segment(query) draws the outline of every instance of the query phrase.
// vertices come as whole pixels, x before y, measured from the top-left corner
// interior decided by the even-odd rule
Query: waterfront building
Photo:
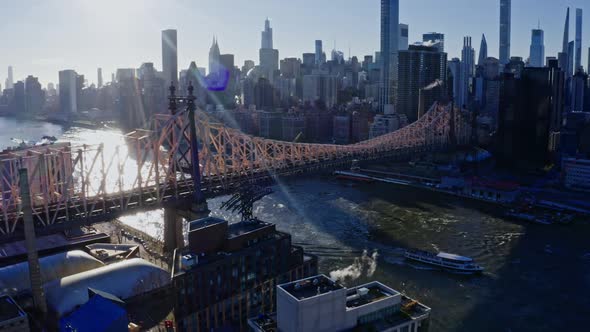
[[[505,65],[509,62],[510,58],[511,28],[511,0],[500,0],[500,33],[499,60],[501,65]]]
[[[404,114],[394,114],[377,114],[374,118],[373,122],[370,126],[369,133],[369,138],[373,138],[387,134],[395,131],[406,126],[408,124],[408,120]]]
[[[287,113],[282,116],[282,141],[293,142],[300,139],[304,134],[306,130],[305,125],[306,120],[304,114],[291,113]]]
[[[350,115],[346,114],[338,114],[333,117],[333,137],[334,143],[339,144],[346,144],[350,143],[351,137],[351,119]]]
[[[503,74],[500,92],[500,101],[498,125],[496,154],[499,164],[506,166],[514,166],[528,169],[543,166],[550,161],[549,145],[552,134],[555,130],[553,123],[560,115],[563,108],[563,82],[559,69],[555,67],[534,68],[530,67],[523,70],[520,78],[516,78],[514,74]]]
[[[189,223],[189,247],[175,251],[172,274],[176,295],[176,302],[174,313],[178,331],[192,331],[198,329],[205,331],[221,328],[238,328],[245,331],[247,318],[275,310],[276,285],[317,274],[317,257],[304,254],[303,249],[292,245],[290,235],[276,230],[275,225],[257,220],[230,224],[225,220],[209,217]]]
[[[562,162],[563,182],[565,187],[573,190],[590,192],[590,159],[574,158],[564,158]]]
[[[81,87],[79,84],[78,74],[73,70],[64,70],[59,72],[59,88],[60,110],[63,115],[67,115],[74,114],[78,112],[78,108],[79,100],[81,92]]]
[[[32,77],[34,76],[30,75],[25,79],[25,113],[29,116],[34,116],[38,115],[42,112],[45,101],[45,93],[42,88],[37,77]]]
[[[425,43],[429,43],[433,45],[430,46],[435,46],[438,48],[439,52],[444,52],[444,45],[445,35],[442,33],[434,32],[424,33],[421,40]]]
[[[282,331],[287,332],[301,332],[314,331],[318,332],[339,331],[400,331],[423,332],[428,330],[429,326],[430,308],[411,298],[379,282],[375,281],[349,288],[342,285],[324,275],[315,276],[279,285],[276,290],[277,294],[277,309],[276,314],[251,318],[248,322],[251,329],[256,332]]]
[[[173,86],[178,87],[178,62],[177,39],[177,31],[173,29],[162,30],[162,63],[163,77],[165,82],[165,86],[169,87],[171,83]]]
[[[532,67],[543,67],[545,57],[544,36],[544,31],[540,29],[533,29],[532,32],[530,49],[529,66]]]
[[[446,79],[447,54],[439,52],[438,48],[434,47],[419,45],[410,45],[407,51],[399,51],[399,65],[398,74],[399,82],[398,97],[396,105],[396,112],[400,114],[405,114],[410,123],[418,119],[419,114],[424,114],[426,110],[430,108],[434,102],[438,100],[443,96],[442,89],[436,82],[444,82]],[[424,104],[419,103],[421,93],[424,98]]]
[[[394,104],[395,98],[395,92],[397,76],[399,37],[399,0],[381,0],[381,29],[380,38],[381,82],[381,96],[380,105],[383,110],[386,105],[390,105]]]
[[[279,140],[282,138],[282,113],[273,111],[266,111],[260,110],[256,112],[258,123],[259,134],[261,137]]]

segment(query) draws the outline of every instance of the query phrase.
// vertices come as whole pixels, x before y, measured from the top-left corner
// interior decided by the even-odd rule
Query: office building
[[[261,44],[262,46],[259,51],[259,60],[260,66],[265,75],[269,80],[271,84],[274,83],[274,78],[276,73],[279,69],[279,50],[273,49],[272,32],[268,18],[265,22],[265,30],[262,34],[262,40]]]
[[[510,59],[510,53],[511,31],[511,0],[500,0],[500,40],[499,53],[500,55],[499,60],[501,65],[504,65],[508,63]]]
[[[479,55],[477,64],[478,66],[482,66],[484,63],[485,59],[489,58],[488,57],[488,49],[487,42],[485,36],[485,34],[482,34],[482,38],[480,46]]]
[[[446,80],[446,74],[447,54],[439,52],[437,48],[429,46],[410,45],[408,51],[399,51],[399,88],[396,109],[397,113],[406,115],[409,122],[411,123],[417,120],[419,115],[424,113],[432,104],[443,96],[441,84]],[[422,106],[419,101],[421,93],[425,100]],[[424,109],[419,109],[420,105]],[[442,82],[438,85],[436,82]]]
[[[334,143],[339,144],[349,144],[351,139],[351,118],[349,114],[338,114],[333,117],[333,137]]]
[[[325,72],[316,72],[309,75],[303,75],[302,84],[303,102],[309,102],[313,105],[316,101],[320,100],[324,102],[327,108],[332,108],[337,102],[337,88],[338,80],[337,76],[332,75]]]
[[[268,18],[265,21],[265,27],[264,31],[261,32],[261,49],[273,49],[273,31],[271,27],[270,26],[270,22]]]
[[[461,60],[458,58],[452,58],[447,64],[448,69],[447,76],[447,82],[448,96],[453,98],[456,104],[460,102],[461,94],[461,81],[460,77],[461,73]]]
[[[214,36],[209,52],[208,65],[208,75],[216,75],[220,73],[222,67],[221,66],[221,56],[219,47],[217,39]]]
[[[386,105],[390,105],[394,103],[397,76],[399,37],[399,0],[381,0],[381,28],[380,39],[381,75],[381,96],[380,104],[383,109]]]
[[[282,115],[282,140],[284,141],[291,142],[298,141],[304,137],[305,131],[305,124],[306,120],[304,114],[290,113]]]
[[[322,64],[323,62],[323,49],[322,40],[316,40],[315,43],[315,64],[318,66]]]
[[[25,79],[25,113],[29,116],[33,116],[38,115],[42,112],[45,101],[45,93],[42,88],[37,78],[30,75]]]
[[[245,77],[251,69],[255,67],[255,64],[253,60],[246,60],[245,59],[244,64],[241,69],[242,75]]]
[[[173,86],[178,87],[178,65],[177,42],[177,31],[173,29],[162,30],[162,63],[163,77],[165,81],[165,86],[168,87],[172,84]]]
[[[286,78],[293,78],[295,79],[300,77],[301,75],[301,60],[297,58],[286,58],[280,61],[280,68],[281,76],[285,77]]]
[[[545,54],[544,39],[544,31],[540,29],[533,29],[532,32],[530,49],[529,66],[532,67],[543,67],[544,65]]]
[[[13,68],[12,66],[8,66],[7,78],[5,82],[5,89],[12,89],[14,84],[13,72]]]
[[[564,30],[562,42],[562,47],[561,51],[558,55],[559,67],[566,72],[566,77],[571,77],[572,73],[568,73],[569,65],[569,61],[571,54],[569,54],[569,29],[570,21],[569,23],[570,13],[568,6],[566,13],[566,17],[564,26]]]
[[[103,85],[103,79],[102,72],[102,68],[98,68],[97,71],[97,88],[101,88]]]
[[[439,52],[444,52],[444,41],[445,37],[443,33],[434,32],[424,33],[422,39],[424,43],[428,43],[432,46],[436,46],[438,48]]]
[[[582,65],[581,60],[582,62],[582,40],[583,18],[583,13],[582,9],[578,8],[576,10],[576,19],[575,42],[575,64],[573,68],[574,72],[578,71]]]
[[[556,66],[540,68],[524,68],[519,79],[511,73],[505,73],[501,83],[499,112],[496,155],[500,165],[528,169],[533,169],[544,166],[550,161],[549,146],[551,134],[555,130],[553,122],[560,122],[559,118],[563,109],[563,96],[564,80],[560,70]]]
[[[400,22],[399,27],[399,44],[398,51],[407,50],[409,45],[409,26],[406,24],[401,24]]]
[[[576,112],[581,112],[585,111],[585,98],[588,98],[585,95],[588,88],[588,75],[584,72],[579,69],[572,78],[571,83],[571,111]]]
[[[26,106],[25,83],[22,81],[17,81],[13,86],[13,95],[11,108],[14,115],[21,117],[26,117]]]
[[[407,296],[377,281],[372,282],[349,288],[345,287],[337,282],[323,275],[318,275],[277,286],[277,309],[276,314],[252,318],[247,322],[254,332],[262,332],[278,331],[287,332],[301,332],[314,331],[318,332],[339,331],[390,331],[423,332],[428,330],[429,324],[430,308]]]
[[[73,70],[64,70],[59,72],[59,91],[60,107],[60,111],[63,115],[67,115],[74,114],[78,112],[78,106],[81,89],[78,85],[78,77],[77,73]]]
[[[472,80],[474,76],[475,66],[475,52],[472,46],[471,41],[471,37],[467,36],[468,37],[464,37],[464,42],[462,52],[460,75],[459,79],[460,83],[459,99],[457,104],[461,107],[467,107],[469,103],[471,90]]]
[[[176,302],[174,313],[178,331],[209,331],[223,328],[235,330],[246,330],[247,318],[266,312],[274,311],[276,293],[274,289],[279,284],[317,274],[317,257],[304,254],[303,249],[292,245],[290,235],[276,230],[275,225],[257,220],[229,224],[226,220],[209,217],[189,223],[188,235],[189,243],[187,248],[175,250],[172,276],[176,294]]]
[[[408,123],[407,117],[403,114],[391,113],[393,114],[378,114],[374,117],[373,122],[370,126],[369,131],[369,138],[375,138],[395,131],[406,126]]]

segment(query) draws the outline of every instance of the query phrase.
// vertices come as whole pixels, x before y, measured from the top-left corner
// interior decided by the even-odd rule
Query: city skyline
[[[89,84],[97,83],[96,70],[101,67],[106,78],[118,68],[139,67],[142,62],[153,62],[161,71],[161,30],[177,29],[179,53],[178,70],[186,69],[192,60],[199,66],[206,66],[211,37],[216,34],[222,53],[236,54],[236,64],[241,66],[245,60],[259,60],[257,55],[260,42],[260,32],[268,15],[275,33],[274,42],[281,59],[288,57],[300,57],[303,52],[314,52],[314,41],[320,39],[324,41],[324,52],[329,53],[334,46],[349,56],[348,51],[360,58],[379,50],[379,28],[380,1],[373,1],[360,4],[345,0],[336,15],[329,5],[302,0],[302,5],[287,11],[280,4],[264,1],[256,5],[224,1],[214,4],[193,4],[186,1],[177,1],[164,5],[151,1],[128,1],[124,3],[82,1],[68,3],[69,11],[65,12],[64,2],[31,0],[7,5],[0,20],[0,33],[10,37],[5,41],[12,52],[0,56],[0,81],[5,82],[7,65],[14,66],[14,81],[21,80],[28,75],[38,76],[43,85],[57,82],[59,70],[72,69],[85,76]],[[455,0],[453,7],[430,0],[412,2],[400,0],[400,23],[409,24],[409,44],[421,40],[422,34],[433,31],[444,33],[448,58],[460,57],[463,36],[470,36],[477,39],[484,32],[487,38],[491,56],[498,57],[499,35],[499,0],[483,3],[474,9],[467,0]],[[560,49],[566,7],[590,10],[590,5],[582,0],[572,0],[562,3],[549,2],[539,7],[534,0],[524,0],[512,4],[511,55],[528,58],[531,30],[540,22],[545,34],[546,56],[556,56]],[[582,64],[586,63],[589,41],[582,39]],[[319,14],[308,18],[301,25],[301,18],[311,7]],[[15,31],[19,17],[29,23],[26,28]],[[68,18],[64,24],[52,25],[47,17],[57,20]],[[590,36],[590,24],[583,24],[583,36]],[[241,25],[241,29],[232,29],[224,20]],[[134,25],[129,25],[125,19],[134,14]],[[569,30],[576,31],[572,21]],[[338,23],[357,21],[361,24]],[[106,25],[102,18],[110,18]],[[461,20],[450,19],[461,15]],[[221,11],[226,15],[219,18]],[[486,16],[478,13],[491,13]]]

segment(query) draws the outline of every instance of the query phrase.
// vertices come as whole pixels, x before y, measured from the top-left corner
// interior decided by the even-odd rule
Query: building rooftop
[[[242,222],[234,223],[229,225],[228,234],[228,239],[230,239],[247,234],[266,227],[273,226],[273,224],[257,220],[253,222]]]
[[[375,282],[348,289],[347,294],[346,308],[354,308],[382,300],[383,299],[399,295],[399,293],[394,290],[387,287],[377,282]]]
[[[345,288],[325,275],[316,276],[285,284],[279,286],[295,298],[301,301],[313,297],[331,292],[337,290]]]
[[[96,258],[104,262],[123,259],[128,259],[133,257],[137,257],[139,252],[139,245],[133,244],[119,244],[101,243],[97,243],[86,246],[86,248],[91,255]]]
[[[16,318],[26,316],[26,314],[11,297],[7,296],[0,296],[0,323]]]

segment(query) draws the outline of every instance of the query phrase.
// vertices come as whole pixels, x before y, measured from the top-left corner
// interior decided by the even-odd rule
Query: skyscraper
[[[544,65],[545,50],[544,43],[544,31],[540,29],[533,29],[532,32],[531,43],[530,48],[529,67],[543,67]]]
[[[100,88],[101,88],[103,84],[102,69],[103,68],[98,68],[97,71],[97,87]]]
[[[444,52],[444,41],[445,37],[443,33],[434,32],[431,32],[423,34],[423,42],[430,42],[434,45],[431,46],[434,46],[438,48],[439,52]]]
[[[510,48],[511,26],[511,0],[500,0],[500,43],[499,52],[500,56],[499,58],[501,66],[508,63],[510,59]]]
[[[171,84],[178,88],[178,68],[177,45],[177,31],[173,29],[162,30],[162,61],[163,77],[165,81],[165,87],[168,88]]]
[[[13,68],[12,66],[8,66],[8,71],[7,78],[5,84],[5,88],[8,89],[12,89],[14,84],[13,73]]]
[[[260,66],[265,76],[269,81],[272,85],[274,83],[274,79],[275,73],[279,68],[279,54],[278,50],[272,48],[272,31],[268,18],[265,22],[265,30],[262,34],[262,40],[261,44],[262,46],[259,51],[259,60]]]
[[[38,80],[38,78],[30,75],[25,79],[25,112],[29,115],[36,115],[41,113],[43,106],[45,102],[45,93],[42,89],[41,85]]]
[[[471,37],[468,36],[464,37],[464,42],[462,52],[461,64],[460,77],[460,82],[459,105],[467,106],[469,102],[469,94],[470,90],[471,80],[474,75],[475,52],[472,46]]]
[[[79,96],[78,81],[78,77],[77,73],[73,70],[64,70],[59,72],[59,88],[60,110],[63,115],[67,115],[79,112],[78,111],[78,100]]]
[[[381,107],[392,104],[395,93],[397,74],[398,54],[399,40],[398,42],[399,32],[399,0],[381,0],[381,56],[382,60],[381,83]]]
[[[270,26],[270,22],[268,18],[265,21],[265,27],[264,31],[261,32],[261,49],[273,49],[273,34],[272,29]]]
[[[569,6],[567,9],[562,42],[562,49],[558,56],[558,64],[560,68],[566,72],[566,77],[572,76],[570,72],[568,75],[569,62],[569,58],[568,54],[569,50],[568,46],[569,42]]]
[[[399,44],[398,51],[408,50],[409,40],[408,42],[409,30],[409,26],[406,24],[399,24]]]
[[[320,65],[322,62],[323,48],[322,44],[322,40],[316,40],[315,43],[315,63],[316,65]]]
[[[574,71],[576,71],[582,66],[581,62],[582,58],[582,29],[583,17],[583,13],[582,9],[578,8],[576,10],[576,19],[575,52],[575,62]]]
[[[478,62],[477,65],[479,66],[483,66],[484,63],[486,58],[488,57],[488,53],[487,42],[485,36],[485,34],[482,34],[482,38],[480,46]]]
[[[221,66],[221,56],[217,40],[214,36],[213,40],[209,53],[209,61],[208,74],[210,75],[215,73],[219,73]]]
[[[409,122],[413,122],[417,120],[420,115],[430,108],[432,104],[442,96],[442,89],[440,86],[445,79],[447,68],[447,53],[439,52],[437,47],[431,46],[410,45],[407,51],[399,51],[399,88],[396,106],[397,113],[406,115]]]

